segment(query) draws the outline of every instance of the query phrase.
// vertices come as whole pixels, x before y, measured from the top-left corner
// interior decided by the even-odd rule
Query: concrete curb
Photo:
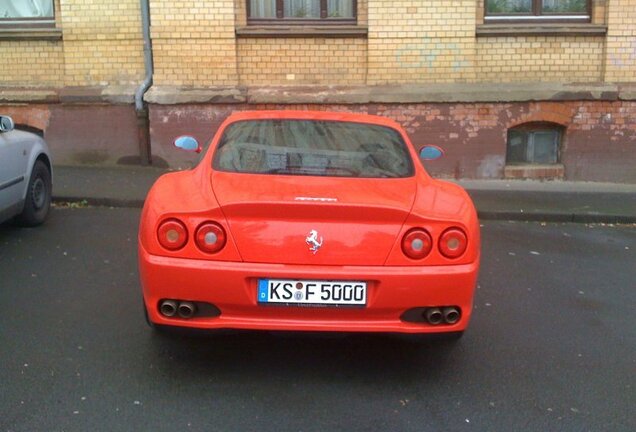
[[[142,208],[144,204],[145,200],[131,199],[103,198],[77,197],[65,196],[53,196],[51,201],[55,204],[74,203],[84,203],[89,206],[104,207],[131,208]]]
[[[524,212],[494,211],[478,211],[479,220],[511,221],[544,222],[579,223],[600,223],[623,224],[631,224],[636,223],[636,215],[597,214],[575,213]]]
[[[523,212],[480,210],[478,209],[479,220],[505,221],[540,222],[583,223],[600,223],[623,224],[632,224],[636,223],[636,215],[630,215],[578,213],[534,212]],[[125,208],[142,208],[145,200],[131,199],[103,198],[77,197],[67,196],[53,196],[53,202],[57,204],[70,203],[84,203],[89,206]]]

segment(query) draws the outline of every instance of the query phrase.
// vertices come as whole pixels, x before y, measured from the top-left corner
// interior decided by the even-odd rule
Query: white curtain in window
[[[54,17],[53,0],[0,0],[0,18],[29,18]]]
[[[328,10],[328,16],[335,18],[353,18],[353,0],[328,0],[327,4]]]
[[[250,18],[276,18],[276,0],[250,0]]]
[[[291,18],[320,18],[320,0],[286,0],[284,3],[284,16]]]

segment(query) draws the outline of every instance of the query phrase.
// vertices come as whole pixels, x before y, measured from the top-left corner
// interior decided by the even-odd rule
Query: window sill
[[[63,34],[61,29],[55,28],[0,28],[0,40],[40,40],[55,41],[62,40]]]
[[[487,24],[477,25],[476,30],[476,36],[509,36],[532,35],[578,36],[604,36],[607,32],[607,26],[594,24],[584,23],[579,24],[571,23],[508,23],[506,24]]]
[[[564,177],[564,165],[560,164],[541,165],[529,164],[522,164],[520,165],[506,165],[504,168],[504,178],[509,179],[560,179]]]
[[[322,25],[261,25],[259,26],[253,25],[235,28],[237,37],[308,37],[366,37],[369,29],[365,26],[351,25]]]

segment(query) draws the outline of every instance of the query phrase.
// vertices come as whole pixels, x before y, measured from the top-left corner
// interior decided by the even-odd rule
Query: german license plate
[[[257,302],[264,304],[311,305],[340,306],[366,306],[367,283],[358,281],[326,281],[304,280],[274,279],[258,279]]]

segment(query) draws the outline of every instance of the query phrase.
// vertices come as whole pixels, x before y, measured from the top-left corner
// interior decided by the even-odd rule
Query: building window
[[[247,0],[247,14],[249,23],[259,24],[270,23],[276,24],[283,23],[293,23],[297,24],[316,23],[336,24],[341,23],[346,24],[355,23],[356,17],[356,0]]]
[[[30,0],[16,1],[0,0],[0,25],[4,26],[29,28],[32,27],[54,27],[55,25],[53,0]]]
[[[538,164],[543,165],[556,164],[560,162],[560,150],[561,144],[562,128],[549,124],[534,123],[520,126],[508,130],[506,164],[514,165],[525,164]]]
[[[485,21],[511,21],[518,22],[539,21],[543,22],[550,21],[590,21],[591,0],[485,0]]]

